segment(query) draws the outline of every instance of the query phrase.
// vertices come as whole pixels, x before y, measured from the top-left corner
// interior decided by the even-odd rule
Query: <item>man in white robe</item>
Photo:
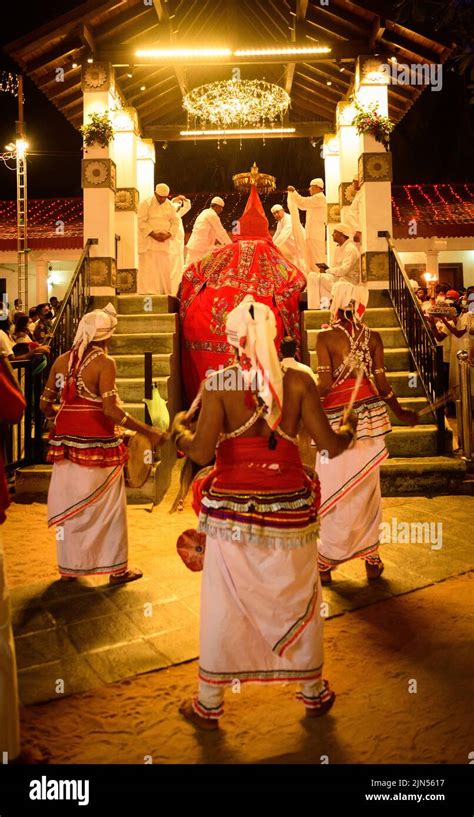
[[[311,180],[309,188],[310,196],[305,197],[300,195],[293,186],[288,186],[288,200],[292,199],[297,205],[299,209],[306,211],[305,235],[306,253],[306,262],[308,271],[314,270],[319,263],[324,263],[326,259],[325,238],[325,228],[327,217],[327,206],[324,191],[324,182],[322,178],[316,178]]]
[[[186,264],[187,266],[198,261],[214,249],[216,241],[221,245],[225,245],[229,243],[229,237],[220,220],[220,213],[224,210],[225,202],[221,197],[216,196],[211,201],[210,207],[205,209],[199,214],[194,223],[193,229],[186,248]]]
[[[333,239],[338,246],[335,252],[333,266],[327,267],[324,263],[319,266],[326,271],[309,273],[307,289],[308,295],[308,309],[329,308],[331,297],[331,291],[334,284],[338,281],[349,283],[355,286],[361,283],[360,278],[360,257],[357,247],[349,237],[351,230],[347,225],[341,223],[334,226]]]
[[[270,209],[277,223],[277,227],[272,239],[274,244],[289,261],[299,268],[301,268],[301,261],[295,239],[292,219],[290,214],[286,212],[281,205],[276,204]]]
[[[180,284],[184,268],[184,246],[185,234],[182,219],[191,209],[191,201],[181,194],[171,199],[171,203],[174,207],[179,219],[178,230],[175,237],[170,240],[171,278],[171,294],[176,295]]]
[[[145,200],[139,206],[138,215],[139,238],[138,243],[139,263],[137,289],[139,294],[171,294],[171,240],[176,237],[180,223],[176,211],[168,197],[170,191],[168,185],[159,182],[155,189],[155,195]]]

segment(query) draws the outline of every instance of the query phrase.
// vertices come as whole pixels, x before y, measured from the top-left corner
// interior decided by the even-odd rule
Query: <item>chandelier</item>
[[[271,127],[277,120],[281,124],[290,104],[290,97],[284,89],[277,85],[261,80],[240,80],[234,79],[204,85],[194,89],[183,98],[183,107],[187,113],[187,126],[189,131],[191,119],[195,128],[197,123],[203,129],[212,125],[216,129],[242,128],[247,127],[258,128]]]
[[[268,174],[260,173],[258,167],[255,162],[254,162],[250,171],[237,174],[232,177],[235,189],[241,192],[250,192],[251,186],[256,185],[258,193],[269,193],[275,190],[276,184],[276,180],[274,176]]]

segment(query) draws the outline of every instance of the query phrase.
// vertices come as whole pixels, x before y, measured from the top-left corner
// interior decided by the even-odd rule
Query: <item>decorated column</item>
[[[115,220],[116,165],[113,159],[113,141],[105,147],[95,144],[86,148],[82,165],[82,185],[84,192],[84,238],[98,238],[98,244],[91,247],[91,292],[95,306],[102,306],[116,294]],[[82,87],[84,99],[84,125],[90,124],[89,114],[101,114],[110,113],[116,107],[114,70],[112,64],[95,62],[82,64]]]
[[[149,198],[154,194],[155,186],[155,149],[153,139],[145,139],[139,138],[137,148],[137,185],[140,201]]]
[[[392,156],[380,141],[377,141],[371,133],[362,133],[358,136],[359,144],[358,173],[361,186],[361,204],[360,211],[362,231],[362,253],[361,260],[363,280],[367,282],[371,288],[384,288],[388,286],[388,256],[386,239],[378,237],[378,232],[387,230],[392,234],[391,184],[392,178]],[[355,90],[358,103],[365,110],[375,103],[379,114],[386,117],[388,113],[388,74],[381,64],[380,59],[372,57],[358,57],[356,65]]]
[[[115,136],[114,141],[114,156],[117,168],[117,187],[115,195],[115,226],[116,232],[120,237],[117,254],[117,289],[121,292],[136,292],[137,286],[138,256],[138,232],[137,213],[139,197],[137,185],[137,165],[138,119],[135,108],[126,107],[114,114],[113,119]]]
[[[339,141],[336,134],[325,134],[323,144],[323,154],[325,166],[325,188],[327,203],[327,262],[329,266],[332,264],[336,246],[332,239],[333,228],[340,220],[339,190],[340,180],[339,147]]]

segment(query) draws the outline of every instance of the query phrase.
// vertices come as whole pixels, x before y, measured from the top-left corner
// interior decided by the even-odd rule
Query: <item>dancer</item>
[[[56,536],[59,572],[62,578],[69,580],[89,575],[108,574],[112,585],[141,578],[143,571],[128,568],[128,540],[123,466],[127,459],[127,450],[122,438],[116,433],[115,425],[148,435],[152,449],[168,436],[133,418],[120,407],[115,382],[115,363],[107,354],[107,344],[118,323],[114,307],[110,304],[103,310],[98,309],[82,317],[71,350],[58,358],[52,366],[40,403],[43,413],[54,420],[54,428],[50,435],[48,461],[54,462],[48,497],[48,527],[57,526]],[[57,413],[54,406],[59,391],[61,404]]]
[[[383,345],[380,335],[364,324],[361,319],[368,301],[368,290],[364,287],[355,287],[348,283],[340,282],[334,285],[331,310],[332,324],[330,328],[319,332],[317,338],[317,350],[319,389],[331,428],[337,429],[344,420],[347,404],[354,398],[353,409],[358,417],[356,445],[335,460],[328,458],[327,452],[318,446],[316,468],[321,484],[321,520],[320,541],[318,545],[320,574],[323,585],[332,582],[331,571],[340,564],[354,558],[364,558],[368,579],[377,579],[384,569],[378,552],[380,526],[382,519],[380,480],[380,464],[388,455],[384,436],[392,430],[386,407],[390,407],[396,416],[404,423],[415,426],[418,422],[417,412],[401,408],[385,375]],[[376,388],[370,383],[373,377]]]
[[[238,361],[223,372],[211,375],[204,383],[201,412],[194,434],[183,423],[183,413],[176,418],[173,433],[177,446],[197,463],[206,464],[218,453],[214,470],[195,485],[195,507],[199,512],[199,530],[207,535],[201,595],[199,697],[182,705],[180,712],[202,729],[216,729],[223,711],[224,687],[249,682],[302,682],[299,698],[304,704],[309,718],[324,714],[331,707],[335,697],[321,677],[323,660],[321,594],[316,555],[318,486],[304,472],[299,453],[297,434],[300,420],[332,458],[342,453],[354,439],[355,427],[352,416],[337,433],[332,431],[323,412],[315,383],[308,374],[290,368],[283,376],[275,348],[276,320],[270,308],[248,296],[227,317],[227,339],[237,351]],[[222,389],[219,380],[224,373],[225,383]]]

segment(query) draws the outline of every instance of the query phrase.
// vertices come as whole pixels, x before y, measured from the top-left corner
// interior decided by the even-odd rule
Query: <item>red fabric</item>
[[[187,269],[184,274],[180,289],[180,314],[182,345],[182,368],[184,385],[188,404],[192,402],[208,370],[228,365],[235,359],[235,351],[227,342],[225,326],[228,313],[238,305],[247,294],[253,295],[255,300],[267,304],[275,315],[277,327],[276,345],[277,350],[284,335],[290,335],[300,342],[299,318],[299,295],[307,284],[302,272],[285,258],[270,240],[248,240],[242,239],[215,251]]]
[[[47,458],[48,462],[56,462],[66,459],[84,466],[108,467],[119,464],[124,464],[128,458],[127,446],[116,436],[114,422],[106,417],[102,410],[101,405],[81,397],[75,397],[74,399],[65,401],[61,409],[56,416],[54,427],[50,433],[50,440],[56,440],[60,445],[50,446]],[[105,447],[106,444],[117,439],[117,446]],[[82,447],[89,437],[91,442],[90,447]]]
[[[342,383],[332,388],[330,393],[323,399],[322,404],[324,408],[332,408],[347,405],[350,399],[356,382],[356,378],[348,378]],[[367,378],[363,378],[355,396],[355,400],[360,400],[370,398],[378,395],[371,381]]]
[[[239,232],[234,236],[234,240],[265,239],[272,239],[268,227],[268,221],[262,204],[255,185],[252,185],[245,209],[239,221]]]
[[[3,370],[3,364],[0,364],[0,421],[7,423],[17,423],[20,421],[26,406],[26,402],[19,388],[12,382],[10,378]],[[0,524],[4,523],[6,516],[5,512],[10,503],[9,495],[3,460],[0,454]]]
[[[298,447],[276,434],[277,446],[273,450],[268,447],[268,439],[261,437],[242,437],[222,441],[217,450],[216,462],[213,468],[206,469],[201,478],[195,479],[193,485],[193,510],[199,515],[203,493],[212,485],[218,490],[229,490],[235,492],[250,492],[254,495],[258,495],[259,491],[272,491],[284,493],[300,489],[310,482],[317,493],[319,507],[319,492],[318,483],[311,480],[304,470]],[[275,482],[275,471],[267,466],[279,464],[278,479]]]

